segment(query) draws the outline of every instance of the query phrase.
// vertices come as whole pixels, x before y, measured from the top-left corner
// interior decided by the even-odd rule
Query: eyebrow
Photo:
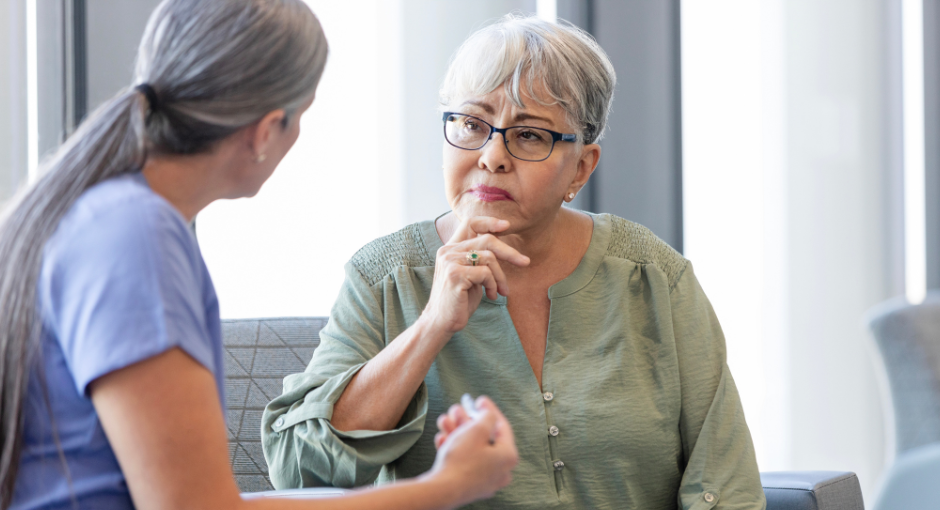
[[[515,115],[515,121],[519,122],[527,120],[540,120],[545,122],[551,125],[552,121],[545,117],[535,115],[523,112]]]
[[[462,107],[467,105],[476,106],[482,109],[487,113],[491,115],[495,114],[495,110],[490,104],[483,102],[470,100],[466,101],[460,105]]]
[[[524,112],[520,112],[514,116],[513,122],[521,122],[527,120],[541,120],[551,125],[552,121],[545,117]],[[469,105],[478,107],[485,111],[487,114],[494,115],[496,110],[489,104],[484,102],[469,100],[461,104],[461,106]]]

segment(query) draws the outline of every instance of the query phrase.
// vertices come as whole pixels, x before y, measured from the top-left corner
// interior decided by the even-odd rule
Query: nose
[[[507,150],[504,134],[493,132],[489,140],[480,151],[480,156],[478,162],[478,168],[492,172],[506,172],[512,170],[512,157]]]

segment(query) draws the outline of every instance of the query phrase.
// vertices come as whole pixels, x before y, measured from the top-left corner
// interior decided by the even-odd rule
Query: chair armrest
[[[787,471],[785,472],[769,472],[761,473],[761,479],[767,501],[767,510],[864,510],[864,506],[858,477],[851,472],[815,471]]]
[[[767,510],[864,510],[860,487],[856,475],[849,472],[796,471],[792,472],[771,472],[761,473],[762,483],[767,500]],[[248,493],[242,493],[243,499],[275,498],[310,499],[334,497],[343,495],[351,491],[337,488],[308,488]]]
[[[336,497],[352,492],[341,488],[323,487],[316,488],[293,489],[269,491],[246,493],[241,494],[242,498],[246,500],[268,498],[305,499],[314,499]]]

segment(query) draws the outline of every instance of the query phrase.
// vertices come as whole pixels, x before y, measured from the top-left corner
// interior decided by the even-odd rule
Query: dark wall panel
[[[593,207],[595,211],[612,213],[644,225],[678,250],[682,251],[681,128],[680,62],[679,47],[679,0],[643,1],[593,0],[590,4],[592,30],[600,45],[608,52],[617,73],[618,80],[608,132],[601,144],[603,148],[601,161],[593,181]]]
[[[924,19],[925,107],[926,218],[927,236],[927,288],[932,289],[940,289],[940,0],[924,0]]]

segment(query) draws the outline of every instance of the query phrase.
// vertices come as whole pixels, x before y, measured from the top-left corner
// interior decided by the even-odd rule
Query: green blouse
[[[611,215],[593,215],[594,228],[589,248],[575,272],[549,289],[551,305],[542,387],[538,386],[509,314],[505,297],[483,301],[467,326],[444,346],[395,430],[386,431],[339,431],[330,424],[332,409],[351,377],[418,318],[430,297],[436,250],[443,245],[432,221],[415,224],[365,245],[345,267],[346,279],[307,371],[284,378],[283,394],[268,405],[262,419],[263,446],[273,484],[278,489],[318,486],[352,487],[419,475],[433,466],[436,418],[465,393],[490,395],[513,425],[521,459],[511,484],[489,500],[465,507],[495,509],[764,509],[765,503],[752,443],[736,387],[726,362],[725,344],[720,325],[687,260],[644,227]]]

